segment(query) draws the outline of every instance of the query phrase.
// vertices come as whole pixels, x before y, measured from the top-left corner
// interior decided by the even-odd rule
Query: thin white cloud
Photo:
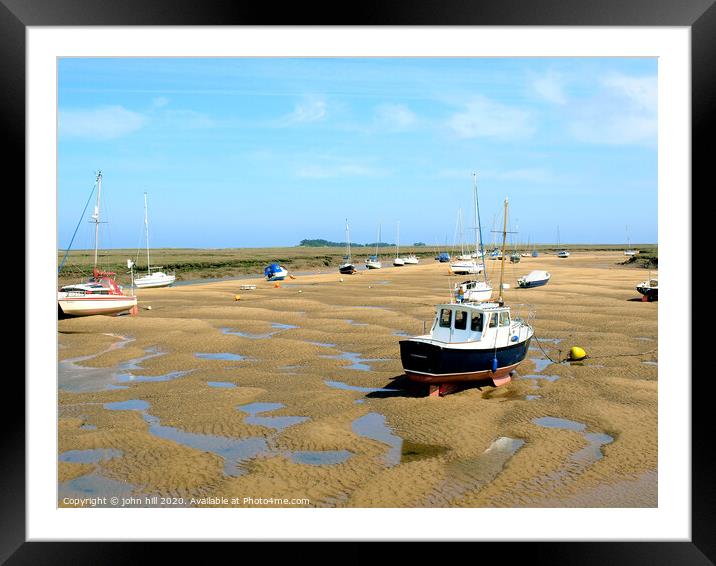
[[[655,145],[658,137],[658,123],[657,108],[658,96],[656,76],[644,76],[636,77],[620,74],[611,74],[601,80],[602,91],[599,97],[582,105],[569,125],[569,129],[574,137],[582,142],[609,145]]]
[[[168,105],[169,103],[169,99],[165,97],[161,96],[157,97],[152,100],[152,108],[161,108]]]
[[[604,78],[602,81],[603,86],[610,90],[616,95],[627,99],[638,108],[648,112],[657,112],[658,93],[657,76],[648,76],[634,77],[621,74],[613,74]]]
[[[525,110],[489,100],[483,96],[477,96],[467,103],[464,111],[454,114],[448,121],[448,125],[457,136],[464,138],[475,138],[479,137],[494,138],[504,140],[520,139],[530,137],[535,129],[532,114]]]
[[[213,119],[205,114],[191,110],[167,110],[162,113],[161,118],[164,124],[173,127],[185,129],[192,129],[211,128],[217,125]]]
[[[410,128],[416,123],[417,119],[416,115],[406,106],[402,104],[381,104],[376,109],[376,116],[377,126],[385,129],[389,131],[402,131]]]
[[[59,110],[59,133],[63,136],[96,140],[109,140],[125,136],[141,129],[147,121],[145,116],[139,113],[131,111],[119,105],[107,106],[91,109],[77,109]]]
[[[306,123],[314,122],[322,120],[327,116],[327,103],[322,98],[314,97],[308,97],[301,102],[296,104],[292,113],[285,117],[281,122],[285,124]]]
[[[356,164],[326,164],[322,165],[318,164],[302,166],[296,172],[296,176],[302,178],[322,179],[342,177],[373,177],[378,176],[382,173],[374,168]]]
[[[521,168],[523,169],[505,170],[492,170],[482,169],[477,171],[477,180],[479,185],[481,180],[514,181],[533,183],[551,183],[556,182],[555,176],[549,171],[542,168]],[[438,172],[439,178],[468,180],[472,178],[472,170],[451,168],[453,169],[444,169]]]
[[[567,104],[567,97],[564,88],[564,81],[562,76],[550,70],[547,74],[534,77],[532,81],[532,87],[541,98],[549,102],[561,105]]]

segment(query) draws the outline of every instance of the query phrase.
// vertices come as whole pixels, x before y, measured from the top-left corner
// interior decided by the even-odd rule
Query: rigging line
[[[91,200],[93,194],[98,184],[95,183],[83,210],[72,237],[69,245],[58,269],[58,276],[61,271],[64,264],[67,258],[77,232],[84,216],[87,208]]]
[[[585,359],[600,359],[620,357],[629,357],[640,356],[652,353],[658,350],[656,347],[652,349],[647,351],[636,353],[617,354],[598,356],[585,356],[584,360]],[[561,349],[557,349],[560,355],[560,360],[556,361],[551,358],[542,347],[538,337],[534,333],[533,337],[536,341],[540,349],[547,359],[551,362],[555,364],[560,364],[569,361],[568,359],[561,360]]]

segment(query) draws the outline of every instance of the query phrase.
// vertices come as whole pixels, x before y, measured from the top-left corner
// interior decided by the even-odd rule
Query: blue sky
[[[628,227],[630,242],[657,242],[657,59],[601,58],[385,58],[353,59],[217,58],[60,59],[58,69],[58,236],[61,249],[68,244],[100,168],[103,172],[102,248],[143,246],[143,192],[148,191],[152,247],[252,247],[296,245],[303,237],[343,241],[345,218],[349,218],[352,242],[373,242],[380,222],[384,241],[393,241],[398,220],[402,243],[454,244],[458,209],[462,209],[466,228],[472,225],[472,171],[476,171],[485,240],[508,195],[511,226],[520,241],[556,242],[558,225],[562,243],[626,243]],[[84,220],[73,248],[93,247],[92,227]]]

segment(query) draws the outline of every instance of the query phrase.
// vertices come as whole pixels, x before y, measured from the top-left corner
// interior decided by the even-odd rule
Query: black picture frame
[[[4,151],[5,176],[14,187],[25,186],[25,31],[28,26],[164,25],[425,25],[492,26],[500,25],[609,26],[689,26],[692,39],[692,187],[710,185],[714,122],[713,103],[716,99],[716,10],[713,0],[607,0],[599,2],[552,0],[504,0],[480,4],[456,0],[416,0],[400,3],[365,1],[349,5],[338,3],[309,6],[299,3],[267,4],[212,1],[166,0],[122,0],[0,0],[0,114],[4,132],[10,142]],[[485,560],[493,556],[517,558],[516,553],[536,564],[713,564],[716,559],[716,474],[713,455],[713,425],[707,405],[713,397],[714,381],[708,374],[691,381],[692,351],[679,353],[685,365],[683,374],[667,378],[692,382],[692,532],[690,542],[566,542],[483,543],[476,559]],[[107,564],[139,562],[151,557],[140,543],[87,543],[25,542],[25,479],[24,402],[16,414],[2,412],[2,466],[0,474],[0,561],[9,564]],[[190,549],[185,545],[162,545],[162,556],[166,562],[178,549],[183,559],[207,558],[205,551]],[[2,389],[12,400],[25,399],[24,384],[15,378]],[[685,187],[683,198],[693,198],[692,188]],[[271,550],[274,559],[281,550]]]

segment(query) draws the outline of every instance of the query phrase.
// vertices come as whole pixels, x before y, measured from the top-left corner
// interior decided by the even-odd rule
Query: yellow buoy
[[[580,360],[586,357],[586,351],[580,347],[575,346],[570,349],[570,356],[569,356],[571,360]]]
[[[241,296],[237,294],[238,295],[235,295],[234,299],[235,301],[239,301],[241,298]]]

